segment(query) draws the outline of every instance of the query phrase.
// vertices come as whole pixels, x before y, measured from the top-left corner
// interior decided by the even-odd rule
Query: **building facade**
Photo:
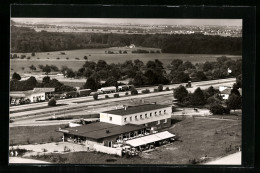
[[[128,124],[141,125],[155,129],[159,129],[169,127],[171,124],[171,106],[165,105],[152,104],[148,104],[146,105],[145,105],[125,107],[122,109],[113,110],[100,113],[100,122],[104,122],[122,126]]]

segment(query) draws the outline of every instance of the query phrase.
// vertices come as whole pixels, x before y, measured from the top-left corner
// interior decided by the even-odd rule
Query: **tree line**
[[[176,34],[168,35],[170,34],[127,34],[105,33],[69,33],[47,32],[45,31],[37,32],[31,28],[11,26],[11,49],[13,53],[17,52],[22,53],[55,51],[79,49],[90,48],[98,48],[119,47],[134,44],[137,46],[157,48],[161,49],[163,53],[176,53],[199,54],[241,54],[242,48],[242,38],[214,36],[199,34],[182,35]]]
[[[12,78],[10,82],[10,91],[23,91],[32,90],[36,87],[45,88],[55,88],[55,92],[58,92],[74,91],[77,90],[73,87],[65,85],[57,80],[58,79],[50,79],[50,77],[49,76],[45,76],[42,80],[42,82],[37,81],[35,77],[32,76],[26,80],[21,81],[21,76],[17,73],[15,72],[12,76]]]

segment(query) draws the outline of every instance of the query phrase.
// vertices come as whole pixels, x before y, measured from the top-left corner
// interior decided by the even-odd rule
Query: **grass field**
[[[64,51],[49,52],[45,52],[37,53],[33,58],[30,53],[15,53],[20,56],[25,54],[27,58],[29,55],[31,58],[30,60],[26,59],[11,59],[11,66],[10,68],[11,72],[17,72],[22,73],[30,71],[29,66],[33,65],[37,67],[38,71],[38,65],[42,64],[43,65],[55,65],[60,68],[62,66],[67,66],[73,70],[77,70],[82,66],[85,61],[83,57],[87,56],[89,61],[93,61],[97,62],[99,60],[104,60],[108,63],[122,63],[128,60],[132,60],[139,59],[145,63],[150,60],[159,59],[166,66],[171,63],[172,60],[178,58],[184,61],[190,61],[193,63],[198,63],[208,61],[215,61],[217,57],[223,56],[221,55],[217,55],[195,54],[172,54],[158,53],[138,54],[134,54],[130,53],[132,49],[128,51],[128,54],[105,54],[105,51],[111,50],[114,51],[123,50],[123,48],[110,48],[106,49],[87,49]],[[226,55],[233,59],[241,59],[241,56]],[[150,49],[159,50],[153,48],[140,48],[143,49]],[[65,52],[65,55],[61,55],[61,52]],[[21,68],[24,67],[24,70]],[[67,60],[66,58],[70,58]],[[77,59],[74,58],[79,58]]]
[[[199,160],[206,155],[212,159],[227,155],[232,153],[236,151],[234,147],[241,146],[241,121],[230,121],[222,120],[183,118],[185,119],[181,119],[170,128],[166,130],[178,136],[179,136],[179,140],[167,145],[159,147],[155,150],[147,153],[143,153],[139,156],[130,158],[113,156],[101,153],[91,152],[81,152],[64,154],[60,155],[62,162],[57,163],[84,164],[191,164],[191,160]],[[52,161],[48,159],[52,157],[45,157],[41,159],[48,161]],[[231,148],[231,151],[226,151],[227,148]],[[108,162],[112,160],[114,162]]]
[[[59,129],[59,127],[64,128],[64,125],[53,125],[49,126],[24,126],[14,127],[10,127],[9,134],[9,144],[12,145],[21,145],[25,144],[42,143],[57,141],[61,141],[62,136],[63,134],[55,131]]]

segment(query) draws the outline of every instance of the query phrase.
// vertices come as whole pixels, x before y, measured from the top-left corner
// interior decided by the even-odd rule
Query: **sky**
[[[133,19],[127,18],[12,18],[10,19],[16,22],[21,22],[40,23],[51,24],[55,23],[70,22],[76,22],[97,23],[116,24],[121,23],[139,24],[160,25],[210,25],[231,26],[242,26],[242,19],[155,19],[131,18]]]

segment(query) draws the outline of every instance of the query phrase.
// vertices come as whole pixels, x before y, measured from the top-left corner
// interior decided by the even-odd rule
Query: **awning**
[[[171,138],[175,136],[175,135],[172,134],[167,131],[163,131],[165,132],[162,132],[146,136],[130,140],[129,140],[125,142],[133,147],[135,147],[139,146],[144,145],[158,141],[159,141]]]

